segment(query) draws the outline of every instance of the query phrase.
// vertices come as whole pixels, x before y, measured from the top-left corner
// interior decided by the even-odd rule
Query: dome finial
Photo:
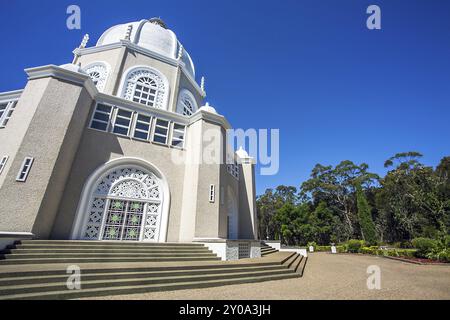
[[[149,20],[150,23],[158,25],[165,29],[167,29],[167,26],[163,20],[159,17],[155,17],[150,19]]]

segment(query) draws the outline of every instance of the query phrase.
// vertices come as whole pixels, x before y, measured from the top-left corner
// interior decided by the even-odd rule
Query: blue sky
[[[274,176],[257,176],[258,193],[281,184],[297,186],[307,178],[315,163],[332,164],[348,159],[358,163],[367,162],[373,172],[384,174],[383,161],[398,152],[415,150],[423,153],[425,164],[436,165],[442,157],[450,154],[450,1],[442,0],[307,0],[264,1],[260,0],[228,1],[205,0],[177,1],[58,1],[0,0],[0,37],[2,41],[0,91],[19,89],[27,83],[23,68],[49,64],[63,64],[72,61],[72,51],[79,43],[83,34],[90,33],[92,46],[104,30],[116,24],[160,16],[176,34],[190,53],[196,65],[197,76],[206,75],[208,99],[236,128],[280,128],[280,172]],[[372,4],[380,5],[382,12],[382,30],[371,31],[366,28],[366,8]],[[82,30],[66,29],[66,7],[71,4],[80,5],[82,12]]]

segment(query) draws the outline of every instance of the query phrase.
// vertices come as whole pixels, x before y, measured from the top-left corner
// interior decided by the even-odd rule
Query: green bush
[[[331,246],[316,246],[315,251],[320,252],[330,252],[331,250]]]
[[[375,250],[369,247],[362,247],[359,251],[360,253],[365,254],[373,254],[371,255],[375,254]]]
[[[405,249],[410,249],[414,248],[414,247],[411,241],[404,241],[400,243],[400,248]]]
[[[437,243],[435,240],[427,238],[417,238],[412,240],[413,247],[417,249],[416,253],[416,257],[423,258],[427,258],[430,253],[437,248]]]
[[[363,246],[365,241],[352,239],[347,242],[348,253],[349,252],[354,253],[358,253]]]
[[[444,239],[445,245],[446,248],[449,249],[450,249],[450,235],[446,235]]]

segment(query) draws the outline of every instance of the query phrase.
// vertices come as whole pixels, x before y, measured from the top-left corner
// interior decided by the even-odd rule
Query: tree
[[[357,223],[356,206],[355,189],[356,185],[363,185],[367,187],[377,183],[378,176],[368,172],[368,165],[363,163],[359,166],[350,161],[346,160],[341,162],[334,168],[331,166],[324,166],[318,163],[312,171],[311,178],[303,183],[301,187],[301,198],[303,201],[308,200],[313,201],[316,206],[322,201],[326,202],[331,209],[339,216],[344,225],[337,235],[339,239],[344,240],[343,237],[347,240],[355,236],[355,226]]]
[[[357,186],[356,190],[357,194],[357,205],[358,211],[359,223],[361,230],[361,234],[363,239],[370,244],[374,244],[377,242],[376,231],[372,216],[371,215],[371,209],[368,203],[363,190],[361,186]]]

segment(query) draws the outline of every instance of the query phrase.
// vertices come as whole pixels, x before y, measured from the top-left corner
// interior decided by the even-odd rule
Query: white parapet
[[[308,257],[307,250],[303,248],[293,249],[295,248],[287,248],[285,249],[281,249],[278,251],[283,252],[295,252],[305,257]]]
[[[260,242],[256,240],[236,240],[214,239],[197,239],[194,241],[201,243],[214,253],[224,261],[232,261],[247,258],[261,258],[261,253]]]
[[[6,247],[15,243],[16,241],[28,239],[31,239],[35,236],[31,233],[23,232],[6,232],[0,231],[0,251],[5,249]]]
[[[264,240],[263,242],[267,245],[277,250],[280,250],[281,248],[281,241],[277,240]]]

